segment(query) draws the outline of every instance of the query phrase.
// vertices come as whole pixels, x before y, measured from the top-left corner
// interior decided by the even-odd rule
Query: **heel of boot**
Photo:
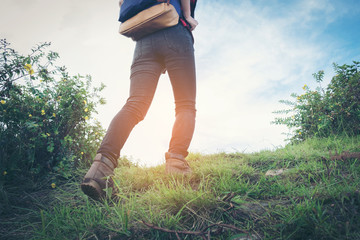
[[[100,186],[95,180],[91,179],[90,178],[87,182],[86,180],[81,184],[81,188],[84,193],[91,198],[95,200],[100,200],[102,196],[103,198],[104,193]]]

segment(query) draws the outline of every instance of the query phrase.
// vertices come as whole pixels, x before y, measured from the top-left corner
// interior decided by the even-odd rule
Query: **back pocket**
[[[191,50],[193,50],[193,44],[191,35],[186,28],[179,24],[174,27],[172,27],[168,29],[166,29],[165,34],[167,44],[169,48],[177,53],[183,52],[187,52]]]

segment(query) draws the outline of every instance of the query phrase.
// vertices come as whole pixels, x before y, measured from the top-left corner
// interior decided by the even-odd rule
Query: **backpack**
[[[150,7],[138,13],[134,16],[124,22],[120,24],[119,33],[136,41],[150,34],[165,28],[171,27],[177,25],[179,22],[179,16],[174,6],[170,4],[170,0],[167,0],[167,2],[158,4]]]
[[[121,5],[119,18],[118,20],[123,23],[124,22],[134,16],[138,13],[155,5],[165,2],[168,2],[165,0],[124,0],[123,4]],[[180,0],[170,0],[170,4],[172,4],[175,8],[180,17],[181,15],[181,7]]]

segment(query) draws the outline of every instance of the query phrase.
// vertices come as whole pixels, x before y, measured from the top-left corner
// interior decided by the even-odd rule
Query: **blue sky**
[[[349,64],[353,60],[360,61],[360,0],[327,0],[277,1],[271,0],[251,1],[231,0],[233,1],[198,0],[196,15],[199,25],[194,33],[198,83],[197,104],[197,124],[190,150],[195,152],[212,153],[223,151],[229,152],[233,151],[250,152],[265,149],[272,149],[285,144],[283,132],[287,132],[286,128],[269,124],[276,116],[271,112],[285,108],[278,101],[282,99],[289,99],[292,92],[301,93],[303,84],[316,87],[311,74],[320,70],[325,70],[325,82],[329,82],[333,74],[332,63]],[[2,0],[2,13],[0,17],[0,38],[7,38],[15,49],[25,54],[37,43],[47,41],[52,42],[51,49],[60,53],[61,63],[66,65],[73,74],[91,74],[94,80],[94,85],[99,85],[101,81],[108,87],[102,92],[108,103],[99,108],[99,118],[105,129],[113,117],[125,102],[128,96],[129,80],[129,72],[134,46],[134,42],[118,34],[118,1],[77,0],[50,1],[46,0]],[[167,76],[162,76],[152,105],[145,120],[135,128],[122,152],[143,164],[154,165],[164,162],[164,153],[167,149],[174,117],[174,106],[170,83]]]

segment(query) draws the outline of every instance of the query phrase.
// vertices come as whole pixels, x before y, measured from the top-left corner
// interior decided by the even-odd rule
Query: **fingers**
[[[191,31],[195,30],[196,26],[197,28],[198,22],[198,21],[194,19],[192,19],[194,20],[190,22],[191,27]]]
[[[198,24],[198,21],[191,17],[187,17],[186,19],[188,23],[189,23],[191,28],[189,29],[192,31],[195,29]]]

